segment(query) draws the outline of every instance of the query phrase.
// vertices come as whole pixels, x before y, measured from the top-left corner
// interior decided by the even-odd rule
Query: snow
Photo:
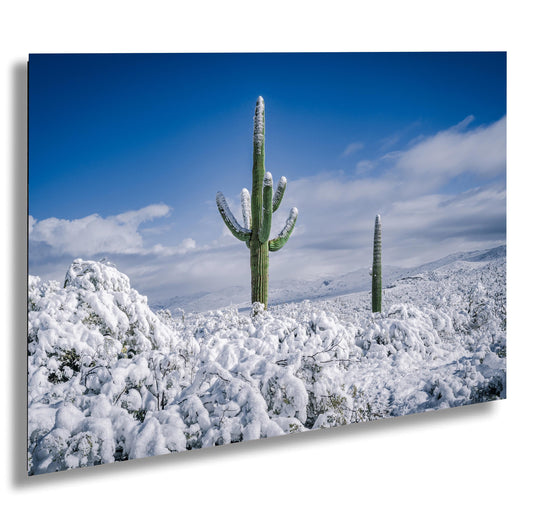
[[[371,313],[369,290],[332,297],[277,305],[253,318],[233,306],[203,313],[184,312],[174,318],[168,310],[152,311],[145,296],[132,289],[128,278],[109,263],[76,260],[69,268],[64,285],[30,276],[28,298],[28,443],[29,475],[187,450],[488,401],[506,397],[506,315],[505,254],[484,252],[438,262],[435,267],[397,277],[383,292],[383,313]]]
[[[254,147],[257,154],[261,154],[264,140],[264,131],[265,127],[264,116],[264,101],[261,96],[257,99],[254,118],[254,134],[253,138],[254,142]]]
[[[280,232],[275,239],[285,239],[290,232],[293,228],[297,218],[298,214],[298,209],[294,206],[290,211],[289,215],[283,228]]]
[[[281,176],[278,182],[276,190],[274,194],[273,200],[272,202],[274,210],[275,211],[279,206],[281,202],[287,184],[287,180],[285,176]]]
[[[217,206],[221,213],[223,217],[225,217],[236,231],[242,234],[249,234],[252,232],[247,228],[243,228],[237,221],[231,210],[228,205],[226,200],[222,192],[217,192],[216,199]]]
[[[243,219],[244,228],[249,230],[251,227],[251,203],[249,191],[244,187],[241,192],[241,203]]]

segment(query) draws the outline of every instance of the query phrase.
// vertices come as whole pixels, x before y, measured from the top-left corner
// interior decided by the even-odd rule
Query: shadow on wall
[[[27,202],[27,84],[28,77],[27,63],[23,62],[14,65],[11,71],[11,128],[12,140],[10,172],[11,176],[11,230],[12,240],[7,246],[9,256],[11,300],[7,303],[10,310],[7,319],[11,323],[8,327],[7,337],[10,344],[9,352],[11,375],[11,392],[9,412],[12,423],[11,434],[11,454],[10,458],[13,484],[19,487],[27,477],[26,469],[27,451],[27,352],[26,348],[27,336],[27,281],[28,277],[27,258],[28,211]]]

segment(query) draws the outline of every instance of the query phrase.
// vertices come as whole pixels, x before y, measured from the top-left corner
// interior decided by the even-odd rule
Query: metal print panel
[[[506,398],[506,53],[444,53],[30,55],[29,68],[28,474],[33,475],[307,431]]]

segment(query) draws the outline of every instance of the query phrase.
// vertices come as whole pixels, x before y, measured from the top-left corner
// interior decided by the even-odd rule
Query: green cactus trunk
[[[251,298],[252,304],[256,302],[262,303],[266,310],[268,303],[268,268],[269,264],[268,243],[262,243],[258,240],[252,240],[250,242],[250,256],[251,278]]]
[[[267,241],[261,242],[260,237],[266,222],[263,207],[265,170],[264,111],[264,104],[258,99],[255,112],[254,121],[253,158],[251,208],[251,235],[249,243],[250,253],[251,283],[251,298],[252,304],[256,302],[262,303],[266,310],[268,303],[268,268],[269,262]],[[268,222],[268,233],[270,233],[270,225],[271,213]],[[270,185],[270,192],[273,190]]]
[[[277,210],[281,202],[286,186],[286,177],[281,177],[274,195],[271,173],[265,171],[265,130],[264,101],[260,96],[256,103],[254,122],[253,151],[252,190],[251,201],[249,191],[244,188],[241,193],[241,199],[244,227],[239,224],[231,212],[222,193],[217,192],[217,205],[222,218],[233,235],[240,240],[245,241],[250,250],[251,286],[251,304],[258,302],[264,305],[265,310],[268,304],[268,279],[269,251],[276,251],[282,248],[288,240],[294,228],[298,212],[296,208],[292,209],[283,229],[276,238],[269,240],[273,212]]]
[[[381,254],[381,246],[382,248],[381,239],[381,224],[380,215],[377,215],[375,220],[374,237],[373,259],[372,276],[372,312],[381,312],[382,286]]]

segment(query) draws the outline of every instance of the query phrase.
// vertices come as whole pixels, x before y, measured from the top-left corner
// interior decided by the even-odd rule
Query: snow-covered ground
[[[277,305],[253,318],[235,306],[209,312],[191,313],[174,308],[153,313],[144,297],[131,288],[128,278],[107,263],[76,260],[67,273],[64,285],[29,277],[28,329],[28,437],[29,474],[35,474],[143,457],[456,406],[502,398],[506,392],[506,315],[505,248],[458,255],[384,279],[383,314],[371,314],[369,291],[334,296],[341,288],[305,301]],[[347,283],[346,279],[328,279],[323,288]]]

